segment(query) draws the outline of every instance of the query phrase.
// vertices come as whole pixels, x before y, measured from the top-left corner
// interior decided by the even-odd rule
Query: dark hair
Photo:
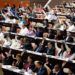
[[[40,61],[36,62],[40,65],[42,65],[44,64]]]
[[[20,58],[21,58],[21,54],[17,54],[16,56]]]
[[[31,59],[32,59],[32,62],[34,62],[34,59],[32,55],[27,56]]]
[[[32,60],[33,58],[33,56],[29,55],[28,58],[29,56]]]
[[[58,68],[61,69],[61,65],[57,63],[54,65],[58,65]]]
[[[53,46],[53,43],[51,42],[47,42],[50,44]]]

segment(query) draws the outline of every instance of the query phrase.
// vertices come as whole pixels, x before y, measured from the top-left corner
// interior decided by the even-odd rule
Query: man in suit
[[[48,42],[47,47],[45,49],[45,53],[47,53],[49,55],[54,55],[55,51],[54,50],[53,44],[50,42]]]
[[[70,32],[67,32],[67,36],[65,40],[68,42],[74,42],[74,40]]]
[[[53,75],[64,75],[64,73],[58,64],[56,64],[53,69],[52,74]]]
[[[38,69],[37,74],[38,75],[49,75],[47,73],[47,69],[41,64],[43,63],[39,61],[35,61],[35,67]]]

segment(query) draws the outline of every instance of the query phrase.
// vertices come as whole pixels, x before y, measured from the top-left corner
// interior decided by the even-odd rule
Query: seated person
[[[28,56],[27,61],[24,65],[23,69],[24,68],[27,72],[29,69],[34,70],[34,66],[35,68],[33,61],[33,57],[32,56]]]
[[[60,44],[60,47],[58,47],[58,43],[55,43],[55,56],[58,56],[63,58],[63,56],[65,49],[65,45],[64,44]]]
[[[11,40],[9,36],[4,36],[4,40],[3,38],[4,42],[3,46],[6,47],[10,47],[11,43]]]
[[[54,24],[53,22],[49,22],[48,25],[47,29],[49,30],[53,28]]]
[[[50,39],[54,39],[55,37],[55,35],[53,31],[52,30],[48,30],[49,36],[48,38]]]
[[[34,43],[31,43],[32,51],[36,51],[37,47],[38,46]]]
[[[2,29],[1,29],[3,33],[6,32],[7,32],[7,30],[5,26],[2,26]]]
[[[35,67],[38,69],[37,74],[38,75],[49,75],[47,73],[47,69],[43,66],[42,62],[38,61],[35,61]]]
[[[25,26],[27,25],[23,25],[19,33],[21,35],[27,35],[28,33],[29,32],[27,27]]]
[[[29,31],[27,34],[27,36],[29,36],[34,37],[35,35],[35,30],[33,26],[29,26],[28,32]]]
[[[21,45],[21,44],[18,38],[17,37],[16,35],[15,38],[10,41],[12,42],[10,48],[19,49]]]
[[[55,53],[55,51],[52,43],[48,42],[46,49],[45,47],[45,52],[49,55],[54,55]]]
[[[57,30],[57,32],[55,38],[57,40],[63,40],[64,39],[62,34],[60,30]]]
[[[36,34],[35,32],[36,36],[37,37],[42,37],[42,32],[43,34],[42,28],[39,28],[39,26],[36,30]]]
[[[64,31],[66,29],[65,20],[66,17],[60,17],[59,19],[58,17],[58,22],[55,24],[53,28],[56,29],[60,29],[58,30]],[[62,19],[61,20],[61,18],[62,18]]]
[[[50,63],[49,58],[46,58],[46,62],[45,62],[44,66],[47,70],[48,75],[50,75],[52,70],[52,66],[54,66]]]
[[[63,72],[58,64],[57,63],[54,67],[52,72],[54,73],[51,75],[64,75],[64,72]]]
[[[74,42],[74,40],[70,32],[67,32],[67,36],[65,40],[67,42]]]
[[[26,44],[26,39],[24,38],[20,38],[19,41],[20,47],[19,48],[23,49]]]
[[[72,55],[73,54],[71,48],[66,44],[65,43],[66,51],[64,51],[63,56],[63,58],[70,58]]]
[[[43,38],[36,50],[36,52],[40,52],[43,53],[46,45],[47,44],[47,40],[46,42],[45,38]]]
[[[23,67],[23,62],[20,54],[17,54],[15,59],[14,60],[12,64],[12,66],[18,67],[20,69],[24,68]]]
[[[18,35],[20,32],[21,28],[19,27],[17,27],[16,32]]]
[[[44,32],[43,35],[44,38],[48,38],[49,36],[48,32]]]
[[[11,54],[11,50],[7,51],[9,52],[5,52],[5,58],[3,62],[4,65],[12,65],[13,61],[13,54]]]

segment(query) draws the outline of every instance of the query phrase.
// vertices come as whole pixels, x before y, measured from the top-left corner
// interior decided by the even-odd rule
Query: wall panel
[[[28,6],[29,4],[33,5],[34,1],[36,4],[41,3],[42,5],[46,5],[44,4],[49,0],[0,0],[0,8],[6,5],[6,4],[10,4],[11,5],[16,4],[17,7],[19,4],[20,4],[24,6]],[[64,1],[71,2],[69,1],[74,1],[72,0],[52,0],[50,4],[51,7],[53,7],[58,4],[60,4]]]
[[[20,6],[18,5],[20,4],[24,6],[28,6],[30,2],[29,0],[0,0],[0,8],[6,5],[6,4],[10,4],[12,6],[14,3],[16,6]]]

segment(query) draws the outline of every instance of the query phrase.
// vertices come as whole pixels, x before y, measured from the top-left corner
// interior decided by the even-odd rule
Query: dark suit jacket
[[[47,71],[45,67],[42,67],[38,70],[37,75],[48,75],[47,72]]]
[[[4,60],[3,64],[6,65],[12,65],[13,61],[13,60],[12,56],[8,56],[10,57],[6,57]]]
[[[65,74],[63,71],[59,71],[57,75],[61,75],[65,75]],[[56,75],[55,73],[50,74],[52,75]]]
[[[49,49],[47,46],[45,49],[45,53],[47,53],[47,55],[54,55],[55,53],[54,48]]]
[[[67,37],[69,38],[65,41],[70,42],[74,42],[74,39],[71,37]]]

